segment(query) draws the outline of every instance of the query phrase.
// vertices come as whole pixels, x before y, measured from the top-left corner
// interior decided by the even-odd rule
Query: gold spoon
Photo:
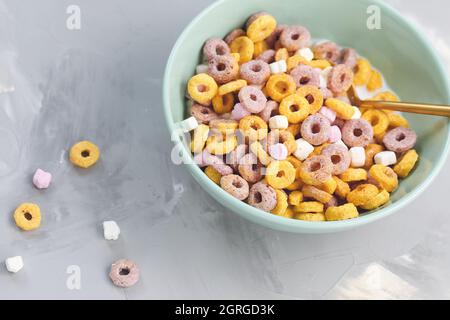
[[[353,105],[362,108],[372,108],[376,109],[398,111],[402,112],[406,112],[418,114],[440,116],[450,117],[450,105],[439,105],[420,103],[396,102],[389,101],[385,101],[361,100],[358,96],[353,84],[348,91],[348,96]]]

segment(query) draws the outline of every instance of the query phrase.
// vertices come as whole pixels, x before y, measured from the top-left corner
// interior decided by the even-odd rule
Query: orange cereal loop
[[[372,68],[368,60],[360,58],[357,62],[356,71],[354,77],[354,84],[357,86],[363,86],[367,85],[371,77],[372,73]]]
[[[191,143],[191,151],[194,153],[201,153],[203,150],[205,146],[206,142],[208,138],[209,132],[210,131],[209,126],[202,124],[194,130],[194,132]]]
[[[366,169],[370,169],[370,168],[374,163],[374,159],[375,155],[383,151],[384,151],[384,147],[382,145],[378,144],[369,144],[365,149],[366,158],[365,167]]]
[[[210,136],[207,140],[206,146],[206,150],[211,154],[216,155],[224,155],[229,153],[236,149],[237,145],[237,139],[235,135],[229,135],[225,136],[221,134],[215,134]]]
[[[268,81],[266,85],[266,89],[271,99],[277,102],[281,102],[285,98],[295,93],[296,85],[293,79],[290,75],[284,74],[277,74],[271,76]]]
[[[293,94],[286,97],[282,100],[280,105],[279,110],[280,115],[286,116],[290,124],[297,124],[303,121],[307,118],[310,113],[310,105],[308,101],[303,97],[297,94]]]
[[[331,195],[335,193],[337,188],[337,182],[333,179],[329,179],[328,181],[317,186],[317,188],[318,188],[326,192]]]
[[[362,207],[362,209],[370,211],[370,210],[374,210],[384,205],[389,202],[390,198],[390,194],[386,190],[382,190],[380,193],[365,204]]]
[[[310,114],[314,114],[318,112],[321,108],[323,105],[324,100],[322,91],[318,88],[314,86],[306,85],[299,88],[296,93],[301,96],[305,98],[308,102],[310,107]]]
[[[375,97],[374,97],[369,100],[380,101],[385,101],[398,102],[399,100],[399,98],[393,93],[388,91],[377,94]]]
[[[289,57],[289,53],[287,49],[286,48],[282,48],[278,50],[277,49],[275,56],[275,61],[278,61],[283,60],[287,61]]]
[[[25,231],[31,231],[36,229],[40,227],[41,221],[41,212],[39,206],[35,204],[31,203],[24,203],[17,207],[14,213],[14,219],[17,226],[21,229]]]
[[[254,43],[254,51],[253,58],[257,58],[258,57],[264,52],[270,49],[268,45],[265,41],[262,41]]]
[[[344,173],[340,175],[340,179],[344,182],[354,182],[363,181],[367,180],[368,176],[367,171],[363,169],[348,168]]]
[[[359,217],[359,213],[355,205],[351,203],[342,206],[336,207],[330,207],[326,210],[325,214],[327,222],[328,221],[339,221],[353,219]]]
[[[339,118],[346,120],[351,120],[354,115],[355,111],[355,110],[351,105],[340,100],[335,98],[330,98],[325,100],[325,106],[329,108],[335,112]]]
[[[216,96],[218,88],[217,84],[213,78],[207,74],[202,73],[197,75],[196,75],[189,80],[188,85],[188,93],[191,98],[198,103],[206,106],[210,105],[212,99]]]
[[[250,115],[245,117],[240,120],[239,124],[239,128],[242,134],[246,137],[251,141],[255,141],[262,140],[266,138],[268,134],[268,125],[263,119],[259,117],[254,115]]]
[[[313,60],[308,63],[309,66],[313,68],[318,68],[323,70],[327,68],[332,66],[330,62],[326,60]]]
[[[217,94],[213,99],[212,102],[214,111],[219,114],[223,114],[231,112],[234,106],[234,96],[231,92],[227,94],[222,96]]]
[[[220,185],[220,181],[222,176],[221,175],[214,167],[210,166],[208,166],[205,170],[205,174],[215,183],[218,185]]]
[[[383,87],[383,78],[380,72],[377,71],[372,69],[370,79],[367,85],[368,90],[370,91],[374,91],[379,89]]]
[[[396,128],[396,127],[400,127],[409,128],[409,121],[400,114],[394,113],[388,113],[387,115],[389,122],[389,127]]]
[[[345,199],[350,192],[351,190],[349,184],[343,181],[339,178],[335,176],[333,176],[333,180],[335,181],[337,186],[335,191],[336,195],[343,199]]]
[[[290,193],[288,199],[289,205],[296,206],[300,205],[300,203],[302,203],[304,198],[302,192],[300,191],[295,191]]]
[[[347,195],[347,200],[349,203],[353,203],[355,206],[360,207],[364,205],[372,199],[378,195],[379,191],[377,187],[372,184],[364,184],[357,187]]]
[[[261,163],[261,164],[265,166],[269,165],[272,161],[272,159],[270,156],[261,144],[262,143],[256,142],[254,142],[250,144],[250,150],[258,159]]]
[[[277,196],[277,204],[275,208],[270,212],[273,213],[273,214],[283,216],[288,208],[288,199],[287,195],[284,191],[276,189],[275,188],[275,192]]]
[[[257,42],[262,41],[269,37],[276,29],[277,23],[274,17],[268,14],[264,14],[259,17],[250,24],[247,29],[247,35],[253,42]]]
[[[306,185],[302,188],[302,192],[304,197],[313,199],[324,204],[328,203],[332,198],[332,195],[328,193],[313,186],[307,185]]]
[[[377,136],[381,135],[386,132],[389,126],[389,119],[387,115],[383,111],[374,109],[373,109],[366,111],[362,116],[362,118],[366,120],[372,125],[373,129],[374,135]]]
[[[406,178],[411,172],[414,168],[416,164],[419,159],[419,156],[415,150],[410,150],[404,155],[403,155],[396,165],[395,165],[393,171],[401,178]]]
[[[291,191],[296,191],[301,190],[301,189],[303,186],[303,182],[301,180],[297,179],[292,184],[285,188],[286,190]]]
[[[219,87],[218,92],[218,93],[220,96],[224,96],[230,93],[235,92],[236,92],[247,86],[247,82],[244,80],[240,80],[242,79],[238,80],[232,81]]]
[[[296,170],[293,165],[289,162],[285,160],[286,161],[274,161],[269,164],[266,170],[266,180],[268,184],[272,187],[276,189],[283,189],[295,182],[296,176]]]
[[[252,60],[254,52],[254,45],[253,41],[249,38],[245,36],[244,36],[236,38],[230,45],[230,48],[232,53],[239,53],[240,57],[239,63],[242,64]]]
[[[398,186],[398,177],[394,170],[389,167],[388,167],[381,165],[375,165],[370,168],[369,172],[371,177],[384,189],[388,192],[391,192],[395,190]]]
[[[72,164],[81,168],[88,168],[96,164],[100,157],[100,150],[96,145],[89,141],[81,141],[73,146],[70,150],[69,158]]]
[[[304,57],[297,54],[295,54],[287,59],[287,68],[289,72],[301,64],[305,65],[309,65],[309,61],[304,58]]]
[[[298,220],[313,222],[322,222],[326,221],[326,219],[325,214],[321,213],[299,213],[295,215],[295,219]]]
[[[324,204],[319,202],[312,201],[310,202],[303,202],[298,205],[293,207],[294,212],[299,213],[323,213],[324,211]]]

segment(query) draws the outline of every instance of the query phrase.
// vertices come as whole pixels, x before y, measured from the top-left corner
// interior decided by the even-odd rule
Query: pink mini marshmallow
[[[330,131],[329,142],[331,143],[335,143],[341,140],[342,136],[342,134],[340,128],[337,126],[332,126]]]
[[[247,116],[251,115],[251,113],[247,110],[239,103],[237,103],[234,107],[233,111],[232,112],[232,119],[238,121]]]
[[[46,189],[49,187],[52,180],[52,176],[51,173],[46,172],[38,168],[33,177],[33,183],[37,189]]]
[[[276,159],[274,160],[282,161],[288,158],[288,151],[286,146],[284,144],[278,143],[280,144],[275,144],[270,146],[269,148],[269,152],[272,158]]]
[[[332,123],[336,120],[337,114],[332,110],[326,107],[322,107],[319,112],[320,114],[324,116]]]

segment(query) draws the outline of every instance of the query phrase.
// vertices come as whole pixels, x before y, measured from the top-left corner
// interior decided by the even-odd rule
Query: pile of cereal
[[[398,179],[407,177],[416,165],[418,155],[414,148],[417,136],[409,127],[407,120],[399,113],[377,110],[361,110],[351,105],[346,93],[353,84],[373,94],[372,100],[399,100],[391,91],[383,91],[383,77],[366,59],[359,57],[355,50],[348,48],[343,49],[333,42],[321,42],[311,45],[311,33],[304,27],[279,25],[269,13],[261,12],[250,17],[244,29],[236,29],[226,36],[224,40],[215,38],[207,41],[203,48],[204,64],[197,66],[197,74],[188,81],[187,90],[191,104],[189,112],[192,117],[181,123],[185,131],[193,131],[190,147],[197,164],[204,169],[207,176],[234,197],[264,211],[288,218],[311,221],[332,221],[356,218],[362,212],[374,210],[388,203],[391,194],[398,186]]]

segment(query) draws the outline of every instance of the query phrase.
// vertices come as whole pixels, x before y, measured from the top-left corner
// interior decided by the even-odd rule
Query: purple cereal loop
[[[317,70],[309,66],[303,65],[299,65],[290,72],[290,74],[293,78],[295,82],[297,87],[299,87],[307,85],[318,87],[320,86],[320,72]]]
[[[262,178],[262,164],[258,161],[257,156],[252,153],[250,153],[241,158],[240,162],[239,160],[239,165],[238,169],[239,173],[247,182],[251,183],[255,183],[259,182]]]
[[[345,92],[349,89],[353,82],[354,74],[350,68],[343,64],[340,64],[332,68],[328,77],[328,81],[327,85],[330,90],[335,94],[339,94]]]
[[[316,59],[320,59],[327,60],[333,63],[337,62],[340,56],[340,51],[338,46],[335,42],[328,41],[315,45],[313,50]]]
[[[239,75],[239,66],[234,57],[230,55],[226,55],[224,56],[218,56],[209,60],[208,73],[218,84],[224,84],[237,79]]]
[[[202,154],[203,160],[203,164],[205,164],[208,166],[212,166],[222,175],[228,175],[233,173],[233,169],[224,163],[222,159],[216,156],[212,155],[205,150],[204,150]]]
[[[285,25],[277,25],[276,29],[274,31],[269,37],[265,39],[266,42],[270,48],[274,48],[276,43],[277,42],[278,42],[282,32],[288,27]]]
[[[203,48],[203,52],[204,58],[207,62],[208,61],[219,56],[222,56],[229,55],[231,51],[227,43],[221,39],[217,38],[214,38],[207,40]]]
[[[325,183],[330,180],[332,176],[333,165],[330,159],[325,156],[322,155],[318,156],[314,156],[307,159],[303,162],[302,167],[311,177],[313,179],[321,183]]]
[[[258,12],[250,16],[247,20],[245,25],[245,29],[248,29],[250,25],[260,17],[264,16],[269,15],[269,13],[262,11],[260,12]]]
[[[251,115],[251,114],[248,110],[243,107],[241,103],[237,103],[234,107],[232,111],[232,119],[239,121],[243,118],[247,116]]]
[[[311,35],[309,31],[305,27],[301,26],[292,26],[284,29],[280,35],[280,39],[281,45],[289,51],[293,52],[308,46],[311,39]]]
[[[231,174],[232,175],[223,176],[220,181],[220,185],[224,191],[225,191],[237,199],[242,201],[248,198],[249,194],[249,186],[248,182],[241,177],[240,176]]]
[[[267,98],[261,90],[252,86],[246,86],[240,90],[238,95],[240,102],[245,109],[252,113],[256,114],[262,111],[265,107],[267,102]]]
[[[342,132],[342,129],[344,126],[346,122],[345,120],[339,118],[335,118],[337,119],[331,124],[338,127],[340,128],[338,129],[341,129]]]
[[[271,187],[261,182],[255,184],[251,187],[248,199],[248,203],[252,206],[259,209],[264,211],[269,212],[275,208],[277,204],[277,198],[275,190]]]
[[[276,102],[272,100],[268,100],[270,101],[267,101],[266,106],[262,112],[257,115],[265,121],[265,122],[269,122],[270,118],[274,116],[279,115],[279,104]]]
[[[341,145],[333,144],[326,147],[322,150],[322,155],[326,157],[331,160],[332,166],[332,175],[339,175],[343,173],[350,167],[351,163],[351,156],[349,152],[346,147]]]
[[[417,137],[416,133],[412,130],[407,128],[402,127],[398,127],[393,129],[387,133],[383,139],[384,144],[388,150],[398,153],[402,153],[407,151],[413,148],[417,141]]]
[[[320,114],[315,114],[310,116],[302,123],[301,128],[301,134],[304,140],[315,146],[318,146],[328,141],[330,135],[331,125],[329,120],[324,116]]]
[[[246,34],[246,32],[242,29],[236,29],[232,31],[224,38],[224,40],[229,46],[236,38],[247,35]]]
[[[238,171],[238,168],[240,160],[247,154],[248,150],[248,146],[244,144],[239,144],[235,150],[230,153],[226,155],[226,164],[230,165],[235,171]]]
[[[275,60],[276,51],[272,49],[269,49],[260,54],[256,59],[256,60],[260,60],[265,62],[269,64],[274,62]]]
[[[253,85],[263,85],[269,78],[271,74],[269,64],[261,60],[253,60],[248,62],[241,65],[240,70],[240,74],[242,79],[247,81],[248,84]]]
[[[356,50],[350,48],[346,48],[342,50],[341,49],[340,58],[340,63],[345,65],[349,68],[353,70],[357,63],[358,57]]]
[[[373,128],[365,119],[354,119],[346,122],[342,129],[342,137],[345,144],[350,147],[365,147],[370,144],[372,140],[374,135]]]
[[[137,265],[133,261],[122,259],[115,262],[111,265],[111,269],[109,275],[109,276],[112,281],[116,286],[125,288],[130,287],[134,285],[138,282],[140,275],[140,271]]]
[[[210,121],[219,118],[218,114],[214,112],[212,108],[204,106],[201,105],[196,103],[191,108],[191,115],[196,118],[196,120],[200,123],[205,124],[209,124]]]

